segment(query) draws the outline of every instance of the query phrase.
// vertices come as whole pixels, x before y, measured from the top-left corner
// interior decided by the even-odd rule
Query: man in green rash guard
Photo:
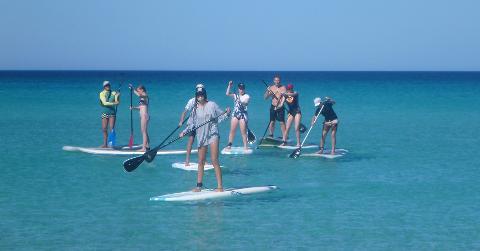
[[[107,131],[108,124],[111,132],[115,126],[116,111],[116,107],[119,103],[119,93],[111,90],[111,86],[109,81],[103,81],[103,91],[99,93],[100,103],[102,107],[102,112],[101,116],[102,120],[103,144],[99,147],[103,148],[107,148],[107,140],[108,136]]]

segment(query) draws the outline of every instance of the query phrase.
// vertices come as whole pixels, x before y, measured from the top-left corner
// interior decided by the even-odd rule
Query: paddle
[[[262,81],[266,86],[268,90],[272,95],[273,98],[277,99],[278,103],[279,102],[278,98],[276,96],[268,87],[269,87],[267,83],[263,80]],[[300,133],[304,133],[306,130],[306,126],[302,123],[300,123],[300,127],[299,129]],[[285,108],[288,114],[289,110],[288,107],[285,107]]]
[[[128,148],[132,148],[132,147],[134,143],[133,124],[133,108],[132,110],[133,102],[133,87],[129,86],[130,90],[130,121],[131,127],[130,129],[131,133],[128,146],[130,147]]]
[[[189,134],[199,128],[217,119],[221,116],[228,112],[226,111],[221,114],[204,122],[197,126],[187,131],[184,135],[180,137],[180,136],[170,141],[164,145],[162,145],[163,143],[152,149],[144,153],[143,155],[131,158],[126,160],[123,164],[124,168],[126,172],[130,172],[136,169],[142,162],[148,158],[151,162],[154,159],[158,151],[159,150],[167,146]],[[177,127],[175,130],[178,130],[178,125]],[[175,131],[169,135],[169,136],[173,134]]]
[[[308,131],[299,148],[298,148],[292,152],[289,156],[291,158],[297,158],[299,157],[301,153],[301,149],[305,142],[311,130],[315,124],[324,107],[324,105],[323,104],[319,112],[315,117],[313,122]]]
[[[114,147],[116,144],[116,139],[115,124],[112,129],[107,138],[107,143],[109,147]],[[115,108],[115,115],[117,115],[118,105],[116,105]],[[121,83],[120,83],[118,88],[117,91],[119,93],[120,93]]]
[[[163,145],[166,141],[167,140],[182,126],[177,126],[161,143],[158,145]],[[155,151],[155,156],[154,154],[152,158],[152,155],[150,155],[146,156],[145,161],[149,162],[148,163],[152,162],[155,157],[156,153]],[[189,115],[183,120],[182,124],[184,124],[188,119],[190,115]]]

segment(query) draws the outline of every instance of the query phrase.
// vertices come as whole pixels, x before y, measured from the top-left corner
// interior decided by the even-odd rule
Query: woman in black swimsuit
[[[301,111],[299,104],[299,94],[293,90],[293,84],[288,84],[286,89],[287,91],[283,94],[285,102],[289,109],[286,125],[286,129],[283,136],[283,143],[280,145],[286,145],[286,142],[292,122],[295,120],[296,145],[299,147],[300,145],[300,125],[302,116]]]
[[[335,154],[336,140],[336,134],[338,126],[338,118],[332,106],[336,103],[334,100],[328,97],[325,98],[325,101],[322,102],[320,98],[314,98],[314,104],[317,108],[315,114],[315,115],[312,119],[312,126],[313,124],[314,118],[321,110],[321,114],[326,118],[323,124],[322,137],[320,143],[320,148],[317,154],[322,154],[324,149],[324,145],[326,136],[329,130],[331,129],[331,144],[332,142],[331,155]]]

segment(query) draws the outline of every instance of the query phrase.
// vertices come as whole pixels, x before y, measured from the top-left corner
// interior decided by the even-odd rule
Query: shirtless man
[[[283,107],[284,99],[283,95],[286,91],[286,87],[282,85],[280,81],[280,77],[278,75],[273,78],[273,84],[267,88],[264,94],[264,99],[272,98],[271,103],[270,112],[269,137],[273,137],[275,126],[275,121],[279,121],[281,126],[282,136],[284,135],[286,130],[285,121],[285,108]]]

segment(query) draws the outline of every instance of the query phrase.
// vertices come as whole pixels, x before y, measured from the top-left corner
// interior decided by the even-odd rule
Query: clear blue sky
[[[205,0],[177,1],[67,0],[0,0],[0,70],[28,69],[160,70],[398,70],[480,70],[480,0],[405,0],[391,1],[385,0],[251,1]]]

